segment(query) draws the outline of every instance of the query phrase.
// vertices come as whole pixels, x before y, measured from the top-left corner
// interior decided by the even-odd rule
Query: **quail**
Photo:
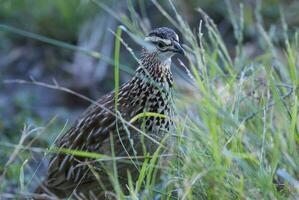
[[[165,27],[153,29],[145,38],[145,47],[142,48],[139,65],[132,79],[120,86],[117,95],[117,105],[115,102],[116,95],[114,91],[104,96],[90,106],[65,134],[55,143],[56,148],[60,148],[90,152],[95,152],[100,154],[111,155],[113,149],[114,155],[117,157],[140,156],[146,153],[151,154],[155,152],[159,143],[171,129],[173,122],[172,120],[174,115],[172,100],[173,77],[170,69],[172,56],[177,53],[184,54],[184,51],[179,41],[179,37],[172,29]],[[113,189],[107,170],[112,169],[111,161],[98,161],[94,159],[81,156],[60,153],[52,156],[49,163],[45,180],[39,186],[36,190],[36,194],[45,194],[49,196],[53,195],[59,198],[71,197],[75,199],[96,199],[107,191],[112,191]],[[119,181],[123,188],[128,181],[126,177],[129,172],[132,176],[133,180],[137,179],[140,166],[127,162],[118,162],[117,167]],[[140,114],[145,112],[150,113],[157,113],[161,115],[146,115],[137,119],[133,123],[128,123],[131,119]]]

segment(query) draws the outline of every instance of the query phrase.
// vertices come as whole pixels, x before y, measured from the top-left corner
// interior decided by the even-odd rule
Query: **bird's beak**
[[[175,41],[174,42],[174,46],[172,47],[174,47],[173,51],[182,55],[185,55],[185,52],[180,43],[179,43]]]

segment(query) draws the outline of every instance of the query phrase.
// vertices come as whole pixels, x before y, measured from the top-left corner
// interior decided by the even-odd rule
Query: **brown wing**
[[[60,138],[56,144],[57,147],[93,152],[96,152],[110,155],[110,145],[109,132],[115,132],[116,123],[115,122],[116,117],[113,113],[114,107],[114,91],[97,101],[97,104],[91,105],[67,132]],[[52,191],[62,189],[66,191],[69,189],[70,191],[77,187],[79,183],[82,184],[95,181],[95,177],[90,173],[86,173],[88,171],[88,166],[83,162],[89,159],[81,157],[76,157],[71,155],[59,154],[53,156],[50,162],[48,170],[48,175],[46,183],[47,187]],[[129,82],[121,87],[119,91],[119,97],[118,106],[123,118],[127,120],[134,115],[142,111],[142,101],[132,99],[132,95],[136,95],[133,86]],[[102,109],[104,105],[106,109]]]

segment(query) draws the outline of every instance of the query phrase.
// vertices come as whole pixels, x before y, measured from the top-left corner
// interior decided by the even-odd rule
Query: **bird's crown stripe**
[[[145,38],[145,41],[158,42],[162,42],[167,45],[171,45],[171,40],[167,39],[165,39],[155,36],[149,36]]]

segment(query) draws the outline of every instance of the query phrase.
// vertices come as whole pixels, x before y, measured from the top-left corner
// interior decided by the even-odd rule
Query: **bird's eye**
[[[164,46],[165,45],[161,42],[159,42],[158,45],[159,48],[163,48]]]

